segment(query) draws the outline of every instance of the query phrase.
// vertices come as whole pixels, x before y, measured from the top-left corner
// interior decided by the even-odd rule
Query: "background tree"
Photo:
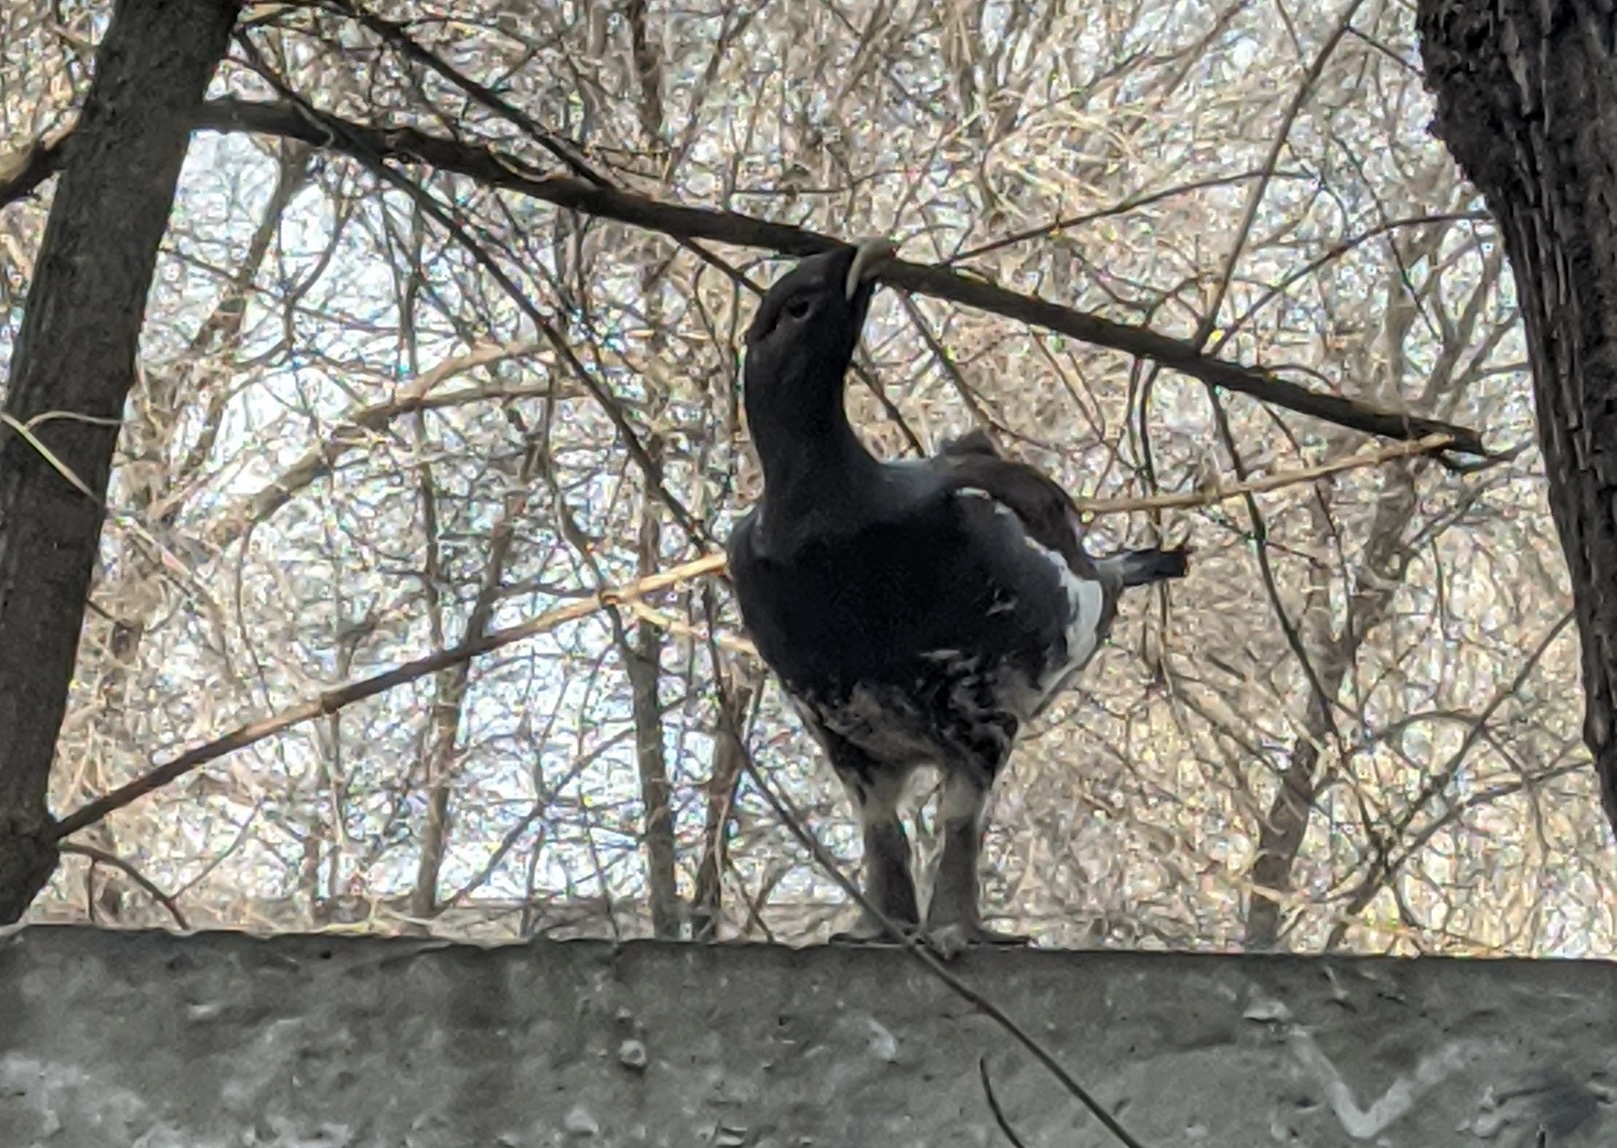
[[[774,257],[872,231],[893,231],[911,263],[878,298],[852,398],[856,422],[883,453],[913,453],[976,424],[1096,500],[1098,545],[1190,536],[1198,573],[1169,594],[1129,609],[1093,672],[1021,753],[995,803],[988,900],[1048,942],[1577,954],[1611,946],[1610,860],[1578,723],[1569,605],[1533,436],[1525,349],[1495,230],[1426,123],[1412,12],[1368,1],[1266,8],[1191,0],[993,5],[517,5],[489,0],[453,6],[264,5],[245,16],[203,108],[159,256],[50,792],[74,852],[32,907],[32,918],[426,931],[473,938],[559,933],[823,937],[849,910],[759,789],[786,797],[844,865],[858,840],[839,793],[739,637],[723,581],[696,574],[756,485],[736,394],[738,339]],[[87,80],[97,7],[0,5],[0,156],[0,337],[14,341]],[[455,651],[530,619],[529,636],[470,660]],[[657,569],[659,589],[595,598]],[[1460,450],[1407,443],[1446,426]],[[915,840],[934,848],[919,800]]]

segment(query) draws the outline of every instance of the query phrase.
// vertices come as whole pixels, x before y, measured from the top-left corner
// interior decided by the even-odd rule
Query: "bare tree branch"
[[[214,760],[307,721],[406,683],[583,618],[614,603],[680,584],[722,570],[725,558],[716,553],[548,612],[515,626],[493,631],[455,647],[411,661],[392,670],[326,692],[268,718],[248,724],[181,755],[62,818],[51,830],[53,840],[65,838],[141,797]]]
[[[479,178],[490,185],[520,192],[562,207],[685,238],[708,239],[802,256],[830,249],[842,241],[791,226],[739,214],[670,204],[566,176],[530,174],[522,163],[488,149],[429,135],[412,128],[378,129],[299,109],[290,104],[211,100],[199,119],[199,127],[290,136],[343,151],[348,138],[386,158],[423,163]],[[896,261],[882,275],[891,285],[993,313],[1156,362],[1210,384],[1365,433],[1405,440],[1436,434],[1449,434],[1457,452],[1486,455],[1479,432],[1452,424],[1383,410],[1347,397],[1312,391],[1262,368],[1248,367],[1206,356],[1186,342],[1031,297],[962,274],[947,267]]]
[[[111,852],[79,842],[66,841],[59,844],[60,853],[83,856],[90,860],[92,872],[96,864],[104,864],[122,872],[166,910],[182,930],[190,931],[190,923],[174,897],[166,893],[129,862]]]
[[[1017,1134],[1005,1114],[992,1087],[986,1057],[980,1056],[978,1060],[979,1077],[985,1097],[998,1127],[1014,1148],[1026,1148],[1024,1143]]]
[[[222,99],[207,102],[197,126],[218,131],[249,131],[299,139],[315,145],[352,153],[356,145],[377,156],[450,170],[566,208],[687,239],[707,239],[801,256],[828,250],[842,241],[797,227],[732,212],[708,210],[667,203],[570,176],[539,174],[516,159],[485,148],[407,128],[379,129],[282,103]],[[1447,449],[1470,455],[1487,455],[1480,432],[1462,426],[1382,409],[1346,396],[1310,390],[1267,369],[1241,365],[1205,355],[1187,342],[1012,291],[945,267],[897,261],[882,276],[891,285],[996,314],[1157,363],[1226,390],[1361,432],[1405,441],[1443,433],[1453,442]],[[9,190],[0,183],[0,203]],[[40,155],[59,156],[61,147]]]

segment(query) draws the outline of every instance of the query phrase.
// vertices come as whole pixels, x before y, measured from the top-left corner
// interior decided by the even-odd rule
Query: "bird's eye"
[[[784,312],[787,317],[796,320],[800,320],[807,317],[811,309],[811,301],[805,297],[799,297],[792,300],[786,305]]]

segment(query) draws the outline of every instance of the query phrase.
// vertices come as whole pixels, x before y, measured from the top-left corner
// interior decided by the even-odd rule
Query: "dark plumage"
[[[882,912],[908,927],[920,923],[907,842],[896,808],[905,783],[915,766],[933,764],[941,771],[944,845],[926,918],[928,937],[946,955],[972,943],[1022,941],[984,930],[979,917],[977,868],[985,798],[1022,729],[1087,662],[1109,630],[1122,588],[1184,576],[1184,550],[1136,550],[1096,560],[1083,550],[1078,512],[1066,492],[1042,471],[1001,456],[986,433],[974,430],[925,460],[879,461],[860,444],[843,411],[844,380],[875,289],[875,274],[894,256],[891,244],[870,241],[803,260],[767,292],[746,335],[745,407],[764,478],[763,496],[736,526],[729,543],[729,567],[745,627],[848,789],[862,822],[867,895]],[[852,937],[879,936],[880,923],[866,918]]]

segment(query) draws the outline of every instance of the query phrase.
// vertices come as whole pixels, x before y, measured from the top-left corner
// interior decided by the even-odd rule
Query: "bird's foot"
[[[902,945],[905,938],[914,937],[919,931],[919,926],[913,923],[896,922],[904,938],[895,937],[880,920],[862,917],[853,928],[832,934],[829,940],[834,944],[877,945]]]
[[[997,932],[978,925],[956,922],[928,928],[926,938],[931,948],[944,960],[951,960],[970,947],[1025,947],[1030,945],[1032,940],[1029,936]]]

